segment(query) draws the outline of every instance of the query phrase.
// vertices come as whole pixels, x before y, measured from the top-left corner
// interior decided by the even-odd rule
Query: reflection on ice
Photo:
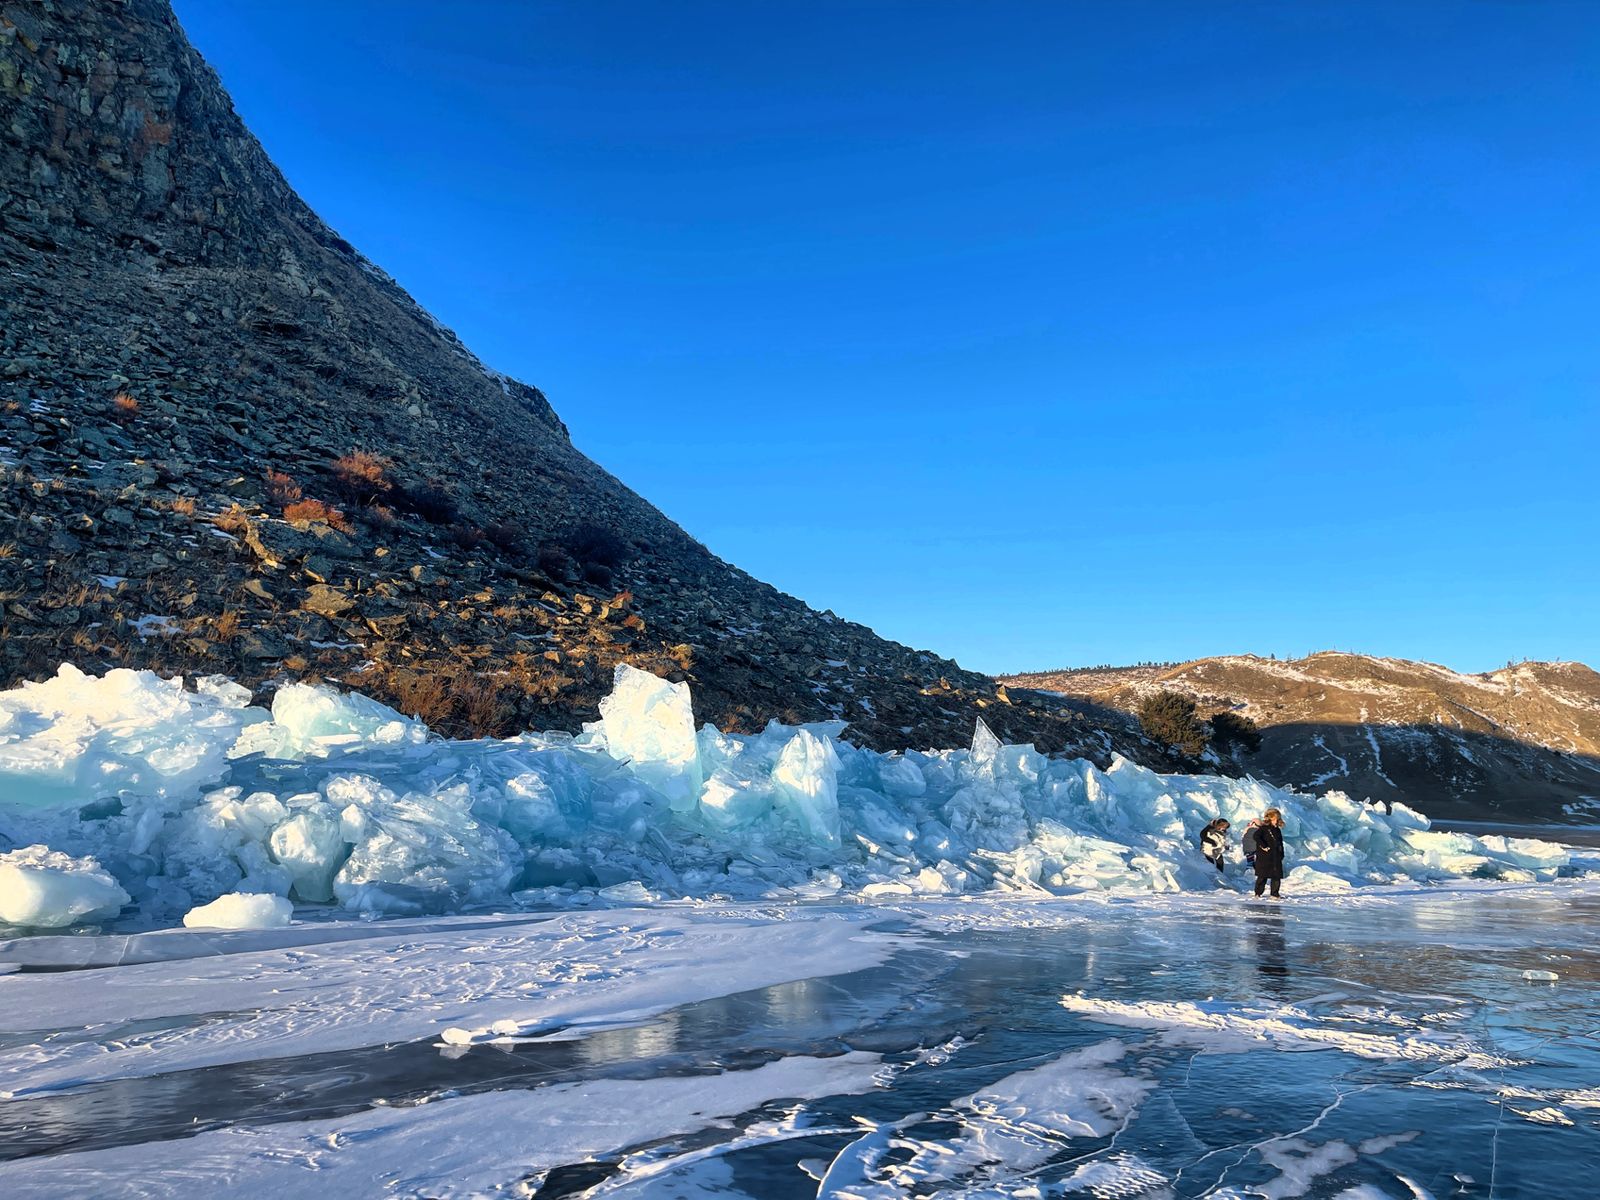
[[[484,969],[519,958],[544,978],[595,979],[586,1013],[546,1014],[544,1039],[470,1044],[440,1055],[433,1040],[200,1069],[203,1046],[234,1049],[249,1025],[189,1026],[182,1039],[100,1026],[44,1048],[19,1029],[0,1046],[0,1067],[22,1081],[80,1080],[75,1091],[28,1090],[0,1106],[0,1142],[35,1154],[0,1168],[0,1194],[218,1194],[208,1181],[241,1179],[259,1194],[300,1195],[308,1178],[353,1192],[460,1195],[440,1172],[459,1168],[474,1191],[572,1197],[831,1197],[835,1200],[1122,1197],[1521,1198],[1586,1195],[1600,1139],[1600,1046],[1592,1036],[1600,970],[1600,894],[1578,884],[1560,891],[1415,893],[1267,908],[1227,895],[1096,903],[1051,900],[907,901],[895,906],[713,906],[559,917],[520,928],[469,921],[438,922],[415,972],[384,971],[382,959],[417,954],[424,940],[408,923],[382,924],[397,935],[202,960],[0,980],[57,1011],[117,995],[124,970],[145,994],[194,985],[199,969],[220,995],[235,977],[390,1019],[349,1023],[370,1039],[472,987],[486,1034],[519,1008],[522,974],[497,985]],[[638,1018],[652,975],[687,995],[715,984],[684,973],[719,948],[717,974],[810,946],[836,963],[873,922],[913,927],[848,970],[675,1005]],[[221,1123],[182,1147],[163,1145],[198,1111]],[[317,1012],[276,998],[284,1013],[255,1019],[287,1029]],[[1529,986],[1521,972],[1559,961],[1560,985]],[[130,1078],[154,1059],[169,1068],[152,1080]],[[647,969],[603,979],[634,959]],[[478,964],[439,980],[445,963]],[[275,955],[307,955],[290,971]],[[813,925],[798,944],[785,931]]]

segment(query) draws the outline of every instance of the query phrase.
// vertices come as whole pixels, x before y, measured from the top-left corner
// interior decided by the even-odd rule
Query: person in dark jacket
[[[1200,833],[1199,841],[1204,857],[1215,866],[1219,872],[1223,872],[1230,824],[1226,819],[1219,818],[1208,823]]]
[[[1284,869],[1283,819],[1280,809],[1271,808],[1264,813],[1259,825],[1253,826],[1254,842],[1254,865],[1256,876],[1254,894],[1259,898],[1270,882],[1271,898],[1279,898],[1281,881]]]

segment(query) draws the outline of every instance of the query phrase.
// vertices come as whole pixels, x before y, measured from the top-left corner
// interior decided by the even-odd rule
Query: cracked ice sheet
[[[513,1184],[561,1165],[588,1160],[655,1140],[687,1134],[778,1100],[802,1100],[871,1091],[882,1062],[876,1054],[854,1052],[833,1058],[789,1057],[752,1070],[638,1081],[603,1080],[479,1094],[404,1108],[378,1108],[336,1119],[217,1130],[189,1138],[0,1163],[0,1190],[13,1200],[65,1196],[121,1197],[269,1196],[276,1200],[326,1200],[333,1195],[456,1198],[507,1193]]]
[[[377,937],[100,969],[9,976],[0,1015],[0,1099],[98,1082],[267,1058],[281,1058],[441,1036],[448,1027],[482,1030],[497,1022],[512,1022],[520,1033],[639,1020],[679,1005],[797,980],[846,973],[878,965],[915,939],[871,931],[872,912],[698,906],[691,909],[616,910],[509,921],[496,916],[423,931],[367,925]],[[197,953],[214,954],[210,939],[196,934]],[[132,1033],[129,1024],[156,1021],[160,1029]]]
[[[1126,1127],[1156,1084],[1154,1080],[1120,1069],[1131,1048],[1115,1039],[1068,1051],[1041,1065],[1007,1075],[973,1094],[954,1101],[951,1108],[934,1116],[960,1122],[961,1130],[954,1139],[917,1140],[886,1125],[868,1133],[840,1153],[824,1177],[817,1196],[831,1200],[891,1200],[911,1194],[972,1199],[1042,1194],[1024,1190],[1027,1175],[1061,1153],[1072,1140],[1112,1137]],[[889,1147],[910,1152],[904,1160],[884,1161]],[[972,1182],[998,1174],[993,1190]],[[1166,1181],[1156,1173],[1142,1170],[1159,1184]]]

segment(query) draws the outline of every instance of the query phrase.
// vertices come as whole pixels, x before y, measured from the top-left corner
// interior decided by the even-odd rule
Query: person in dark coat
[[[1253,828],[1255,849],[1254,866],[1256,874],[1254,894],[1260,898],[1269,883],[1271,898],[1279,898],[1281,881],[1284,870],[1284,846],[1282,830],[1283,822],[1281,811],[1275,807],[1264,812],[1260,824]]]

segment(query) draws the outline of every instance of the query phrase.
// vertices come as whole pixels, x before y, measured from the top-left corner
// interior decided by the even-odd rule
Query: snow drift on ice
[[[34,847],[0,858],[0,919],[41,927],[106,918],[127,893],[148,919],[167,920],[233,892],[262,894],[374,913],[415,915],[489,904],[649,900],[660,896],[930,895],[985,891],[1179,890],[1216,887],[1215,871],[1194,850],[1197,831],[1216,815],[1242,825],[1271,805],[1285,810],[1292,883],[1304,890],[1341,890],[1372,883],[1476,877],[1528,882],[1553,878],[1571,865],[1563,847],[1531,840],[1440,832],[1404,805],[1388,816],[1338,793],[1308,797],[1248,779],[1157,774],[1118,757],[1108,769],[999,742],[980,722],[971,749],[879,754],[842,741],[843,722],[769,727],[754,736],[694,727],[689,689],[622,665],[597,721],[583,731],[454,742],[364,696],[299,684],[280,688],[269,711],[250,706],[247,689],[215,676],[193,685],[121,669],[94,678],[65,665],[54,679],[0,693],[0,848]]]

